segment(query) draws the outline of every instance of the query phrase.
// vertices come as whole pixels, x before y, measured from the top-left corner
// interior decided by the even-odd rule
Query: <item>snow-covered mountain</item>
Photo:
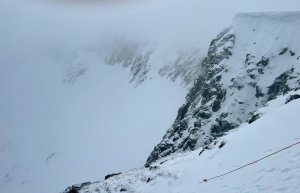
[[[145,81],[157,77],[164,77],[173,82],[177,80],[180,81],[183,87],[190,87],[201,70],[201,63],[204,57],[203,50],[201,49],[202,45],[194,46],[196,45],[169,44],[165,45],[161,43],[156,43],[151,40],[145,41],[147,40],[131,40],[125,37],[114,40],[100,42],[95,45],[88,46],[75,49],[57,49],[57,47],[48,49],[47,53],[52,60],[62,65],[64,69],[64,82],[73,84],[90,69],[92,65],[106,64],[107,65],[119,65],[126,69],[129,69],[129,82],[136,86],[140,85]],[[96,58],[92,62],[85,61],[89,58]]]
[[[156,146],[147,161],[145,168],[135,169],[126,173],[114,175],[101,182],[89,183],[75,185],[66,189],[64,193],[127,192],[137,193],[148,192],[246,192],[300,192],[300,187],[298,182],[299,174],[299,147],[295,147],[289,150],[229,176],[199,184],[203,178],[211,177],[227,171],[259,158],[280,148],[296,142],[300,140],[298,117],[300,102],[294,99],[300,98],[300,35],[300,12],[285,12],[283,13],[245,13],[237,14],[233,21],[233,25],[223,31],[211,42],[207,55],[202,62],[193,85],[186,96],[186,102],[178,111],[177,118],[164,136],[162,141]]]
[[[179,109],[177,117],[171,128],[167,132],[162,141],[154,149],[147,161],[147,165],[160,158],[175,152],[180,152],[192,150],[209,145],[217,138],[223,135],[228,131],[237,127],[246,122],[252,122],[261,116],[257,111],[269,101],[274,99],[278,96],[300,88],[300,50],[299,46],[300,40],[298,35],[300,19],[299,13],[256,13],[254,14],[239,14],[235,17],[233,27],[227,29],[222,32],[212,41],[207,55],[202,64],[203,71],[198,77],[194,85],[187,95],[185,104]]]

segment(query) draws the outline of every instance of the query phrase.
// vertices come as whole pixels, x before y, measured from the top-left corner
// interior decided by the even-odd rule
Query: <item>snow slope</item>
[[[264,109],[265,114],[255,122],[250,124],[246,123],[217,140],[215,145],[211,145],[209,150],[204,151],[199,157],[200,149],[184,153],[176,153],[155,162],[148,168],[135,169],[120,175],[114,176],[102,182],[96,182],[90,185],[83,186],[79,193],[111,193],[123,191],[133,193],[151,193],[155,192],[174,193],[191,192],[189,193],[205,192],[216,193],[220,192],[241,193],[250,192],[255,193],[264,192],[277,192],[294,193],[300,191],[300,186],[299,182],[300,174],[300,145],[293,147],[282,152],[243,169],[218,179],[212,180],[205,183],[200,183],[203,179],[215,176],[231,170],[260,158],[277,150],[294,143],[300,141],[300,133],[298,115],[300,112],[300,100],[295,100],[285,105],[285,101],[288,96],[281,96],[276,99],[269,102]],[[222,142],[226,143],[221,149],[218,147]]]

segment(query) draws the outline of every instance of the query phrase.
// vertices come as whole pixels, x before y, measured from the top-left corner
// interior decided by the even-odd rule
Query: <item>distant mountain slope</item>
[[[67,83],[74,83],[89,70],[90,66],[95,65],[95,61],[90,62],[85,59],[88,57],[98,58],[98,65],[104,64],[109,65],[119,65],[126,69],[129,69],[129,82],[136,86],[141,84],[148,79],[154,78],[158,76],[165,77],[171,81],[175,82],[176,80],[180,81],[182,86],[191,86],[193,82],[201,70],[201,64],[204,55],[200,44],[198,47],[178,45],[164,45],[152,43],[151,41],[145,42],[132,40],[128,40],[124,37],[116,40],[103,42],[96,45],[70,50],[66,49],[62,50],[54,47],[48,50],[50,57],[57,62],[63,64],[64,68],[64,81]]]

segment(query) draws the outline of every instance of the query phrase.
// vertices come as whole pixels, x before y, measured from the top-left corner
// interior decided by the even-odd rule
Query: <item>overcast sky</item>
[[[210,41],[218,32],[231,23],[232,19],[237,12],[278,11],[297,11],[300,4],[298,0],[228,0],[224,1],[218,0],[189,0],[185,1],[179,0],[130,0],[125,3],[61,3],[61,1],[43,1],[29,0],[19,1],[1,0],[1,23],[8,26],[2,29],[3,33],[6,31],[10,36],[14,35],[19,36],[21,32],[25,36],[35,42],[39,41],[44,43],[47,39],[61,41],[72,41],[76,38],[78,42],[94,41],[102,36],[110,34],[118,35],[122,34],[126,34],[136,37],[145,37],[169,39],[180,41],[182,38],[184,42],[189,40],[207,46]]]
[[[24,179],[28,183],[22,186],[22,190],[27,190],[33,193],[60,191],[68,185],[84,181],[101,180],[106,173],[123,171],[142,166],[150,152],[176,117],[177,110],[184,102],[184,98],[187,91],[176,83],[172,83],[159,77],[148,81],[137,89],[128,83],[130,73],[117,66],[111,67],[91,59],[86,60],[93,66],[82,78],[73,85],[63,83],[63,67],[45,60],[40,54],[41,50],[50,45],[60,45],[62,49],[84,45],[92,45],[115,36],[123,36],[140,39],[151,39],[160,43],[178,42],[192,46],[196,45],[203,48],[203,56],[211,39],[224,28],[230,25],[235,12],[277,11],[298,11],[300,7],[300,0],[182,0],[130,1],[130,3],[110,4],[96,3],[80,4],[30,0],[24,1],[1,0],[0,5],[0,168],[0,186],[12,188],[7,193],[17,192]],[[45,160],[53,153],[57,156],[49,164]],[[5,185],[7,180],[5,176],[9,173],[9,185]],[[49,189],[50,181],[54,189]]]

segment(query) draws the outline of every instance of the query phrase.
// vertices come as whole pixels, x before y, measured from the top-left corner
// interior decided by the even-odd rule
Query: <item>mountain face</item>
[[[186,97],[186,102],[178,111],[177,117],[171,128],[167,132],[163,139],[154,149],[147,161],[147,166],[158,159],[176,152],[181,152],[194,150],[200,147],[206,147],[220,136],[246,122],[252,122],[259,118],[258,109],[264,106],[269,101],[274,99],[278,96],[300,88],[300,69],[299,64],[300,60],[299,39],[295,33],[299,19],[299,13],[281,14],[269,14],[238,14],[235,19],[233,27],[227,29],[221,33],[211,42],[207,56],[202,63],[202,72],[198,77]]]
[[[119,40],[112,44],[113,46],[109,49],[104,52],[105,63],[109,65],[122,65],[123,68],[130,68],[130,82],[133,82],[137,86],[144,82],[146,80],[152,77],[156,74],[160,76],[165,77],[174,82],[180,78],[182,86],[186,86],[192,83],[197,74],[200,70],[200,65],[203,58],[200,47],[196,48],[177,48],[171,47],[171,50],[166,50],[169,48],[162,48],[158,45],[153,45],[150,43],[141,43],[130,41],[125,41]]]
[[[91,68],[91,62],[85,61],[87,57],[96,58],[99,64],[114,65],[118,65],[125,69],[129,69],[130,82],[136,87],[138,86],[147,80],[157,77],[164,77],[174,82],[178,79],[182,87],[190,87],[201,70],[201,63],[203,59],[203,54],[201,46],[194,46],[189,45],[189,47],[181,45],[162,45],[152,40],[146,41],[142,40],[138,41],[129,39],[122,37],[112,41],[107,41],[99,43],[99,44],[78,49],[69,49],[59,50],[55,48],[48,50],[50,58],[56,62],[62,64],[64,68],[64,82],[72,84],[76,82],[83,75]]]
[[[213,137],[208,129],[204,129],[206,124],[210,124],[212,119],[212,113],[219,111],[221,104],[225,100],[226,91],[220,82],[222,77],[221,74],[224,66],[218,64],[222,61],[229,58],[235,41],[235,37],[230,28],[219,34],[217,38],[212,41],[208,52],[208,56],[203,60],[202,66],[203,71],[186,97],[187,101],[178,111],[177,117],[172,127],[168,130],[161,143],[156,146],[147,161],[146,165],[150,164],[154,161],[160,158],[171,154],[178,151],[194,150],[193,149],[208,144],[213,141]],[[224,122],[224,126],[228,127],[227,130],[234,126],[228,122]]]
[[[299,149],[295,148],[277,159],[278,163],[271,159],[254,168],[246,169],[239,174],[230,176],[225,180],[218,180],[214,183],[198,184],[200,177],[210,177],[235,168],[240,165],[274,151],[283,146],[300,140],[299,124],[297,116],[300,108],[298,98],[300,98],[300,38],[299,34],[300,18],[300,12],[291,12],[287,13],[242,13],[236,15],[232,26],[221,32],[211,43],[206,56],[202,62],[193,84],[186,97],[186,102],[178,111],[177,117],[172,125],[167,131],[162,140],[154,149],[148,159],[144,168],[136,169],[123,174],[114,175],[104,181],[70,186],[64,193],[126,192],[205,192],[299,192],[300,188],[295,180],[299,177]],[[125,64],[130,63],[132,69],[147,61],[147,54],[136,60],[129,59]],[[114,57],[107,57],[111,63],[121,63]],[[148,72],[142,66],[138,72]]]

